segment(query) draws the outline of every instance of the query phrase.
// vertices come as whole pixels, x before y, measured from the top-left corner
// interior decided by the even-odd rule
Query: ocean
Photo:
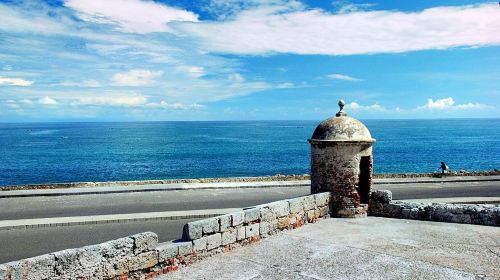
[[[284,175],[309,173],[310,147],[307,141],[319,121],[222,121],[218,122],[145,122],[109,123],[0,123],[0,186],[56,182],[133,180],[248,176]],[[362,120],[377,140],[374,146],[374,173],[418,173],[438,171],[442,160],[453,170],[483,170],[500,169],[500,119],[455,119],[451,120]]]

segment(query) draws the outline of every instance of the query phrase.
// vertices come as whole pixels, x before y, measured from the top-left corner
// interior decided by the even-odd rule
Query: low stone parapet
[[[392,192],[384,190],[378,190],[371,193],[369,208],[369,215],[376,216],[393,218],[408,219],[455,223],[475,224],[479,225],[500,226],[500,205],[486,204],[455,204],[433,203],[419,203],[399,201],[392,201]]]
[[[330,193],[321,193],[261,205],[216,217],[188,223],[184,227],[182,240],[178,242],[158,243],[158,236],[152,232],[146,232],[94,245],[74,249],[70,249],[0,265],[0,280],[36,279],[147,279],[168,272],[177,270],[179,266],[185,265],[204,257],[240,246],[252,243],[283,230],[297,228],[306,223],[311,223],[322,217],[328,216],[329,210]]]

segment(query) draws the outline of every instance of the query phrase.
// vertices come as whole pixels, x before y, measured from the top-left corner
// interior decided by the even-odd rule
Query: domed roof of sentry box
[[[371,143],[375,142],[366,126],[356,119],[349,117],[343,110],[345,103],[342,99],[339,102],[340,111],[336,115],[321,122],[316,128],[309,142],[358,142]]]

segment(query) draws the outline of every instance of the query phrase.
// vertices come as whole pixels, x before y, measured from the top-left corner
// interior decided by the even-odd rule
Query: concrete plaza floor
[[[229,252],[210,257],[174,272],[162,276],[157,279],[500,279],[500,228],[484,226],[369,217],[360,219],[324,219],[296,230],[286,231],[251,245],[235,249]]]

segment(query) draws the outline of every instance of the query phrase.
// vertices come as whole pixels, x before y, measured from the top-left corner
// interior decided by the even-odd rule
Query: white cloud
[[[189,76],[196,78],[197,78],[201,77],[205,75],[205,71],[203,67],[193,66],[192,67],[188,67],[187,72],[188,70]]]
[[[0,85],[4,85],[21,86],[29,86],[33,84],[33,81],[30,81],[19,78],[6,78],[0,77]]]
[[[353,82],[362,81],[362,79],[357,78],[346,75],[340,74],[331,74],[326,76],[328,77],[328,78],[336,80],[353,81]]]
[[[115,85],[122,86],[134,86],[149,85],[155,83],[154,79],[162,76],[163,72],[161,71],[153,71],[142,69],[134,69],[123,73],[117,73],[112,77],[112,81]]]
[[[349,109],[357,111],[357,110],[370,111],[386,111],[386,108],[383,107],[376,103],[371,105],[360,105],[360,104],[356,102],[352,102],[348,104],[345,106]]]
[[[56,100],[47,96],[43,97],[39,99],[38,98],[38,103],[42,105],[56,105],[59,103]]]
[[[176,110],[195,110],[203,108],[204,106],[200,104],[196,103],[191,104],[175,103],[169,103],[163,100],[157,103],[155,102],[146,104],[146,106],[153,108],[169,109]]]
[[[41,7],[37,7],[33,9],[16,9],[6,4],[0,3],[0,18],[2,19],[0,22],[0,30],[8,33],[13,32],[32,32],[40,34],[47,34],[54,33],[58,34],[67,32],[66,26],[39,12]],[[64,22],[66,19],[60,16],[59,20]],[[30,3],[30,7],[35,6],[35,3]]]
[[[489,109],[493,107],[485,104],[475,103],[457,104],[456,106],[453,97],[447,97],[449,98],[438,99],[435,101],[431,98],[429,98],[427,104],[417,107],[417,109],[422,110],[422,109],[437,110],[452,110],[456,109],[460,110],[479,109]]]
[[[318,9],[297,9],[290,11],[290,6],[263,6],[243,11],[230,20],[217,22],[184,23],[178,26],[181,30],[198,38],[205,49],[212,52],[259,55],[273,53],[345,55],[381,53],[395,53],[431,49],[443,49],[462,46],[500,45],[500,10],[495,2],[489,4],[432,8],[417,12],[383,11],[364,11],[341,14],[334,14]]]
[[[104,96],[84,96],[79,98],[75,101],[70,104],[75,105],[81,105],[102,106],[132,106],[145,105],[147,102],[147,97],[142,95],[132,94],[112,94]]]
[[[228,79],[233,82],[240,83],[244,82],[245,80],[245,79],[241,74],[237,73],[233,73],[228,75]]]
[[[112,24],[117,26],[120,31],[136,33],[165,32],[171,32],[173,31],[168,25],[169,22],[180,21],[186,21],[197,22],[197,15],[191,12],[182,9],[171,7],[151,1],[129,0],[107,0],[103,1],[87,0],[67,0],[64,5],[70,8],[76,10],[79,17],[84,20],[101,24]]]

